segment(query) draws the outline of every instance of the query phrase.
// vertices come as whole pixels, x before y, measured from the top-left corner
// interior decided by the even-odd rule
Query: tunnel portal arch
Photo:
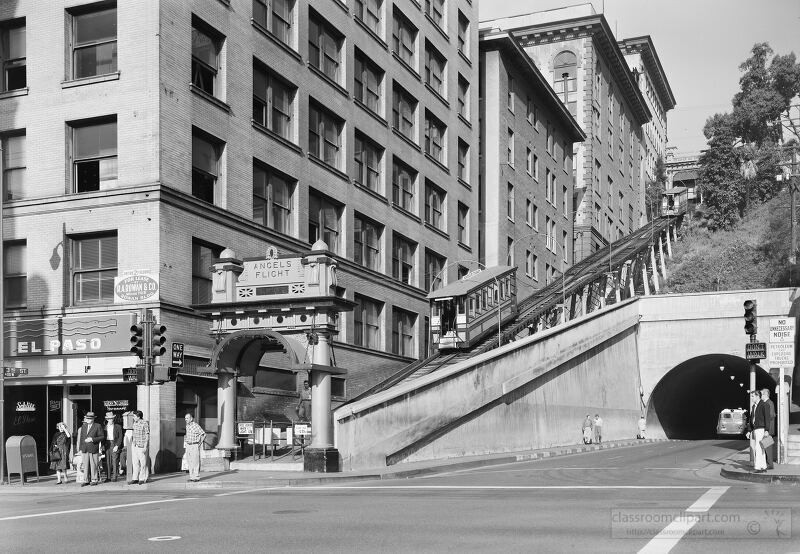
[[[654,438],[685,439],[692,440],[717,438],[716,427],[720,411],[726,408],[749,408],[749,360],[729,354],[708,354],[691,358],[679,364],[663,375],[653,390],[647,405],[647,435]],[[756,388],[774,390],[776,383],[766,369],[756,365]]]

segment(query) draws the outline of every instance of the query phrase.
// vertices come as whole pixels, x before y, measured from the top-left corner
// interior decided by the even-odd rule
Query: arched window
[[[577,68],[577,59],[575,54],[570,51],[564,51],[556,55],[553,61],[553,67],[554,89],[562,101],[573,115],[576,115],[577,85],[577,80],[576,76]]]

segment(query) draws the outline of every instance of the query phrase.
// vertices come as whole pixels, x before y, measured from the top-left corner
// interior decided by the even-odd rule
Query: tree
[[[708,142],[708,148],[701,157],[701,179],[709,228],[728,228],[741,218],[749,208],[751,201],[763,202],[775,196],[781,188],[774,178],[779,171],[778,166],[781,159],[779,144],[785,140],[784,128],[792,100],[800,91],[800,67],[793,54],[773,56],[773,51],[766,42],[753,45],[750,57],[741,64],[740,91],[735,94],[732,100],[733,109],[730,113],[716,114],[707,120],[703,130]]]
[[[666,167],[662,156],[660,154],[656,160],[655,175],[655,179],[648,182],[645,191],[645,196],[647,215],[649,221],[661,215],[661,208],[662,196],[666,189]]]

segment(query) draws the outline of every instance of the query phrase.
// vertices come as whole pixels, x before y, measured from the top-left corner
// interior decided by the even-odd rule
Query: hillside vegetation
[[[752,209],[734,224],[726,229],[709,230],[702,212],[681,228],[679,242],[673,246],[673,258],[667,262],[667,280],[664,292],[683,293],[780,287],[800,284],[800,267],[790,265],[788,260],[791,243],[790,217],[790,200],[788,192],[784,190],[772,199]]]

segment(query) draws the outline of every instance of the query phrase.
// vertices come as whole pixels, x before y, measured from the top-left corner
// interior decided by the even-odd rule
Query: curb
[[[800,485],[800,475],[787,475],[760,473],[757,474],[728,468],[724,466],[720,471],[721,476],[728,479],[742,481],[767,484],[785,484]]]
[[[85,492],[113,491],[118,492],[173,490],[220,490],[304,486],[315,486],[327,484],[407,479],[469,469],[545,459],[562,456],[648,444],[668,442],[679,442],[669,439],[632,439],[598,444],[566,446],[526,453],[510,454],[492,458],[461,461],[411,469],[351,475],[341,473],[322,475],[314,477],[280,478],[272,479],[267,477],[254,480],[214,480],[211,475],[209,480],[196,483],[178,482],[166,482],[162,483],[157,480],[142,486],[132,486],[125,483],[112,487],[91,488]],[[0,487],[0,496],[4,493],[52,493],[56,491],[48,487],[13,487],[5,485]],[[70,487],[59,489],[68,492],[79,492]]]

